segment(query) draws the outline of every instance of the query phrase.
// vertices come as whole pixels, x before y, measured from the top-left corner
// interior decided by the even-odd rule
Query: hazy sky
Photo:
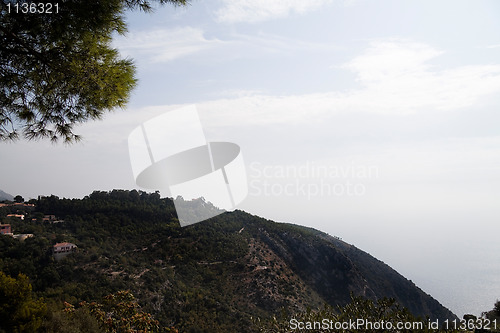
[[[128,154],[127,137],[134,128],[150,118],[185,105],[196,104],[209,141],[229,141],[240,145],[247,169],[250,196],[238,207],[251,213],[275,220],[311,226],[338,236],[386,262],[459,315],[489,310],[500,295],[499,231],[500,203],[500,7],[499,1],[454,1],[287,0],[279,1],[247,0],[192,1],[186,8],[164,7],[151,14],[136,12],[128,14],[129,33],[113,40],[123,55],[135,59],[139,82],[127,108],[107,115],[104,120],[78,127],[85,141],[69,147],[42,142],[1,143],[0,188],[13,195],[20,194],[27,198],[53,194],[63,197],[83,197],[94,190],[131,189],[135,187]]]

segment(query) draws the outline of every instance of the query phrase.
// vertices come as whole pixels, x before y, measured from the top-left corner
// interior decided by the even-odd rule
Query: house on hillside
[[[12,237],[22,242],[28,238],[30,238],[34,237],[34,234],[14,234]]]
[[[55,215],[45,215],[42,220],[43,222],[47,222],[51,223],[57,220]]]
[[[11,225],[9,224],[0,224],[0,234],[12,235],[10,234],[12,234],[11,229]]]
[[[44,215],[43,219],[42,217],[42,222],[51,223],[62,223],[65,221],[61,219],[59,219],[54,215]],[[36,219],[33,220],[36,221]]]
[[[62,242],[64,243],[58,243],[53,246],[53,255],[56,260],[59,260],[76,251],[77,247],[75,244],[67,242]]]
[[[58,219],[55,215],[43,215],[43,217],[34,217],[30,220],[33,222],[38,222],[40,221],[46,223],[55,223],[64,222],[64,220],[62,220]]]
[[[22,220],[24,220],[25,216],[24,214],[8,214],[7,217],[13,217],[18,218]]]
[[[14,203],[12,204],[11,205],[11,206],[15,206],[28,207],[35,207],[35,205],[34,204],[24,203]]]

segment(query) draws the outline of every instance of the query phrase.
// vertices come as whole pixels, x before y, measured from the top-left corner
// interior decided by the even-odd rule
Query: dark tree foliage
[[[130,93],[136,83],[134,76],[135,69],[131,60],[120,58],[118,51],[110,46],[113,32],[123,34],[126,30],[124,15],[125,10],[138,8],[147,11],[153,8],[148,0],[109,0],[99,1],[77,0],[61,0],[39,1],[37,6],[31,7],[32,1],[24,0],[1,0],[0,35],[0,139],[18,139],[21,135],[28,139],[48,138],[53,141],[61,139],[67,143],[78,140],[79,136],[73,132],[73,125],[95,119],[99,119],[106,111],[125,106]],[[156,0],[157,3],[185,4],[185,0]],[[50,7],[41,3],[50,4],[52,13],[44,13]]]
[[[334,332],[367,333],[377,332],[384,333],[407,333],[420,332],[424,333],[439,332],[458,333],[461,331],[453,329],[437,328],[429,326],[429,321],[412,315],[407,309],[402,307],[393,298],[384,298],[375,302],[369,299],[351,296],[351,302],[343,306],[334,307],[326,304],[323,309],[314,310],[308,309],[302,312],[293,314],[289,314],[284,310],[280,317],[274,317],[268,320],[263,320],[257,319],[256,324],[261,332],[274,333],[295,332],[299,333],[304,332]]]
[[[113,190],[109,191],[96,191],[81,199],[68,199],[55,196],[39,197],[33,210],[19,211],[27,216],[22,220],[11,220],[14,233],[33,233],[34,237],[21,241],[6,235],[0,235],[0,271],[10,276],[26,275],[30,279],[35,296],[45,301],[49,310],[40,332],[64,333],[73,332],[98,332],[97,327],[104,317],[110,319],[102,329],[111,331],[128,322],[120,319],[144,319],[144,323],[169,327],[175,327],[181,332],[255,332],[259,327],[268,332],[288,332],[290,318],[346,320],[350,318],[361,318],[377,320],[414,320],[408,310],[404,310],[393,301],[386,300],[377,302],[358,298],[345,300],[334,299],[329,307],[322,310],[304,312],[308,306],[315,309],[328,299],[323,282],[318,284],[308,277],[318,276],[317,281],[325,281],[322,276],[339,282],[334,275],[324,275],[324,271],[341,272],[346,278],[351,270],[343,270],[342,262],[335,252],[325,248],[320,232],[313,229],[266,220],[241,211],[227,212],[204,222],[180,228],[172,198],[161,198],[159,194],[140,191]],[[77,251],[60,260],[54,260],[51,247],[57,242],[71,242],[78,246]],[[132,313],[121,315],[108,301],[116,300],[131,305]],[[72,316],[61,313],[63,302],[74,304],[76,308]],[[269,319],[283,308],[290,312],[280,320]],[[9,213],[9,209],[22,209],[14,206],[0,208],[0,218]],[[43,222],[44,215],[56,215],[57,223]],[[111,294],[118,296],[99,303],[91,303]],[[131,295],[116,292],[128,290],[138,298],[130,304]],[[316,265],[312,267],[302,258],[311,258]],[[406,297],[406,305],[420,300]],[[338,283],[339,289],[345,289],[344,284]],[[253,321],[261,317],[260,325]],[[378,275],[384,272],[374,269]]]
[[[46,311],[46,307],[44,303],[38,300],[34,300],[32,296],[32,289],[27,276],[20,274],[15,278],[6,275],[0,271],[0,328],[8,332],[35,332],[40,326]]]
[[[78,313],[87,310],[90,314],[96,318],[106,333],[117,333],[121,332],[138,333],[149,333],[160,332],[164,333],[173,332],[171,333],[179,332],[174,328],[162,327],[156,319],[151,314],[141,310],[133,294],[129,290],[124,291],[122,290],[104,297],[103,303],[93,302],[89,303],[85,302],[80,302],[80,308],[76,309],[71,303],[65,303],[65,312],[73,316]]]
[[[497,300],[494,305],[493,309],[482,313],[482,317],[488,319],[492,323],[494,323],[490,326],[495,326],[493,327],[497,329],[494,331],[500,331],[499,322],[500,324],[500,301]]]

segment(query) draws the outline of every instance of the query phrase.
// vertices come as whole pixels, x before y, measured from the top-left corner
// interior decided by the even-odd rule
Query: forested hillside
[[[303,312],[308,308],[321,308],[325,303],[335,306],[348,304],[354,296],[377,300],[390,296],[416,316],[444,319],[455,319],[452,313],[388,266],[353,246],[316,230],[295,225],[274,222],[239,211],[225,213],[207,221],[183,228],[179,227],[172,199],[160,198],[159,194],[134,191],[114,190],[110,192],[95,192],[82,199],[61,199],[55,196],[43,197],[32,201],[35,207],[9,206],[0,208],[2,223],[11,225],[13,234],[34,234],[23,241],[4,235],[0,236],[0,270],[8,276],[17,277],[20,272],[28,277],[36,298],[42,298],[48,305],[48,312],[56,312],[64,307],[64,302],[77,306],[79,302],[101,300],[104,296],[126,290],[135,295],[142,311],[152,314],[162,326],[175,328],[182,332],[251,332],[257,330],[256,317],[264,321],[283,310],[290,314]],[[61,260],[54,260],[53,245],[62,242],[74,243],[78,249]],[[9,214],[24,214],[24,219],[5,216]]]

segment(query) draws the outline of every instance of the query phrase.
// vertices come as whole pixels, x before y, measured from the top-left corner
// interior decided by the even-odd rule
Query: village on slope
[[[17,239],[22,242],[27,239],[36,236],[32,233],[15,233],[12,231],[18,231],[16,225],[20,221],[32,220],[32,222],[53,223],[64,223],[64,220],[58,218],[54,215],[48,215],[32,214],[36,207],[34,201],[25,202],[23,198],[19,194],[11,200],[3,200],[0,204],[0,208],[6,207],[9,213],[5,214],[4,216],[0,216],[0,234],[7,235]],[[59,260],[76,251],[78,245],[68,242],[57,242],[52,247],[52,252],[55,260]]]

